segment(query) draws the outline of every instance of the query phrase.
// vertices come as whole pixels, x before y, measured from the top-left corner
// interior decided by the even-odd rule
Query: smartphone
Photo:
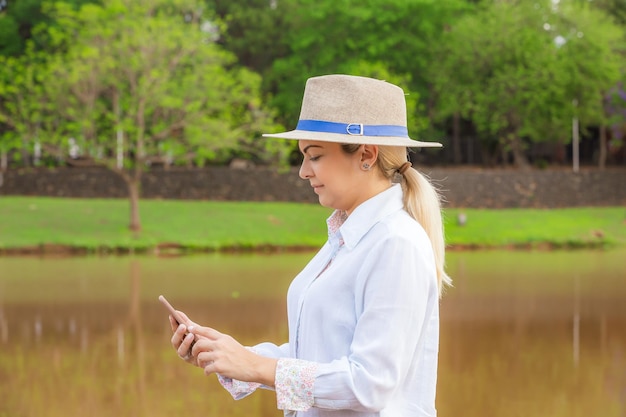
[[[183,323],[183,321],[180,315],[167,300],[162,294],[158,298],[161,303],[166,307],[176,322],[179,324]]]
[[[180,315],[167,300],[162,294],[158,298],[161,303],[165,306],[172,316],[176,322],[180,325],[183,321],[181,316]],[[194,339],[191,346],[195,343]],[[185,336],[188,334],[187,332]]]

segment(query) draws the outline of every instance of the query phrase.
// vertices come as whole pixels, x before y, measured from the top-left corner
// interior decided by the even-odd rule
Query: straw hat
[[[405,96],[402,89],[384,81],[363,77],[337,74],[309,78],[306,83],[299,121],[295,130],[272,134],[262,134],[266,137],[301,140],[312,140],[332,142],[412,147],[441,147],[441,143],[416,141],[408,137]]]

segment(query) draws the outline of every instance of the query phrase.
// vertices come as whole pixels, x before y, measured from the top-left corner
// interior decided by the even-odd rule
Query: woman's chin
[[[320,195],[318,199],[321,206],[329,208],[333,208],[329,201],[327,199]]]

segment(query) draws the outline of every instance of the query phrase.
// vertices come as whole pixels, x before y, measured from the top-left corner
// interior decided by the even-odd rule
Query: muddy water
[[[165,311],[156,300],[161,293],[197,321],[237,336],[244,345],[264,340],[283,342],[287,336],[284,296],[290,281],[312,254],[252,255],[212,255],[172,258],[140,257],[0,258],[0,416],[191,416],[280,416],[273,393],[262,391],[235,403],[212,377],[206,378],[200,370],[185,365],[171,352]],[[448,268],[456,283],[442,299],[440,368],[437,403],[440,417],[518,416],[533,417],[585,416],[614,417],[626,415],[626,251],[600,252],[511,252],[497,251],[449,253]]]

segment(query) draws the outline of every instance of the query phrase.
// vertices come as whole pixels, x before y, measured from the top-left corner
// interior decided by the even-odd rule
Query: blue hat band
[[[318,120],[300,120],[297,125],[296,130],[328,133],[345,134],[359,136],[381,136],[402,137],[409,138],[408,134],[408,130],[405,126],[389,125],[367,125],[356,123],[345,124]]]

